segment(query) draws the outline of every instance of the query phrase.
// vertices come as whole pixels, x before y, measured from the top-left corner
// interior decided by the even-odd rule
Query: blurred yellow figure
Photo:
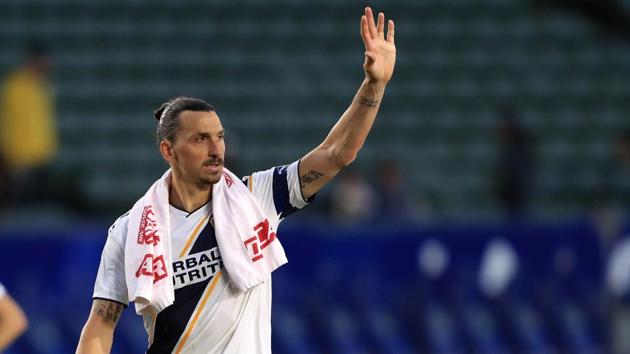
[[[3,84],[0,94],[0,148],[6,166],[11,173],[18,173],[22,171],[47,165],[52,162],[57,153],[58,147],[58,139],[54,114],[52,91],[47,79],[50,63],[47,49],[41,45],[35,44],[28,48],[26,64],[8,75]]]

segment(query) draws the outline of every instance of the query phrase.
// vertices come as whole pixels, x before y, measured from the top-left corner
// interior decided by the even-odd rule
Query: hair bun
[[[163,113],[166,109],[168,106],[168,102],[163,104],[158,108],[158,109],[154,111],[154,115],[155,119],[159,122],[161,119]]]

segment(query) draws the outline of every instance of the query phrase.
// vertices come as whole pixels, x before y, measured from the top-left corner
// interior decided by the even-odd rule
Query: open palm
[[[393,20],[388,20],[387,37],[384,32],[385,22],[385,15],[379,12],[377,23],[375,23],[373,14],[371,8],[367,7],[364,14],[361,18],[361,24],[360,28],[361,36],[365,45],[365,61],[363,66],[367,77],[370,81],[388,82],[392,76],[396,59],[396,49],[394,41],[394,24]]]

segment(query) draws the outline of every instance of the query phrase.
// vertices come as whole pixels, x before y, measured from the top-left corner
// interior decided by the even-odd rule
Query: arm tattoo
[[[115,324],[119,319],[123,309],[123,305],[112,301],[103,300],[99,299],[95,299],[93,306],[93,312],[94,312],[105,320],[111,322]]]
[[[359,97],[359,101],[360,105],[362,105],[371,108],[375,107],[377,105],[378,101],[364,96],[360,96],[362,97]]]
[[[323,174],[319,172],[311,170],[310,172],[300,178],[300,184],[301,188],[305,188],[307,184],[309,184],[315,181],[321,177],[323,176]]]

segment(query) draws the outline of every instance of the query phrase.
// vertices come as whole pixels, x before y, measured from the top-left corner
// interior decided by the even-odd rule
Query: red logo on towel
[[[160,241],[160,237],[158,233],[157,224],[153,210],[151,204],[144,207],[142,215],[140,222],[137,243],[140,244],[148,244],[157,245]]]
[[[270,227],[268,219],[266,219],[254,227],[254,231],[257,231],[257,236],[254,236],[246,240],[244,243],[249,252],[251,246],[251,250],[250,254],[252,257],[252,261],[255,262],[263,258],[262,250],[263,250],[270,244],[274,241],[276,237],[276,233],[272,232],[270,234]]]
[[[233,183],[233,179],[225,172],[224,171],[223,175],[225,179],[228,188],[230,188],[231,187]]]
[[[140,277],[142,275],[153,276],[153,284],[164,278],[168,275],[165,262],[162,255],[155,257],[151,254],[146,254],[138,269],[136,273],[136,277]]]

